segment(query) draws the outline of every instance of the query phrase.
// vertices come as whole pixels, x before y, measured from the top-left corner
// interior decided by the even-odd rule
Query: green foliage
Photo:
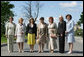
[[[77,23],[78,25],[82,25],[80,24],[83,23],[83,11],[80,16],[80,18],[78,22]]]
[[[5,35],[2,35],[1,39],[1,43],[7,43],[7,37],[6,39]]]
[[[83,29],[79,29],[75,31],[75,36],[83,36]]]
[[[81,18],[79,19],[82,24],[83,22],[83,11],[81,14]]]
[[[5,22],[7,22],[9,18],[9,16],[13,16],[12,17],[14,16],[13,11],[10,10],[15,7],[14,6],[13,4],[9,4],[11,3],[7,1],[1,1],[1,34],[2,36],[5,32]]]

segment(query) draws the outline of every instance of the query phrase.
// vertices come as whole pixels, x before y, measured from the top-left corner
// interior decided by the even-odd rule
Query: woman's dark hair
[[[67,14],[66,17],[67,20],[67,16],[70,16],[70,19],[72,19],[72,16],[69,14]]]
[[[9,16],[11,17],[8,18],[13,20],[13,17]]]
[[[53,23],[54,19],[53,17],[49,17],[49,21],[51,19]]]
[[[44,17],[41,17],[40,20],[44,20]]]
[[[30,18],[29,22],[30,24],[32,19],[33,21],[33,25],[35,23],[34,18]]]

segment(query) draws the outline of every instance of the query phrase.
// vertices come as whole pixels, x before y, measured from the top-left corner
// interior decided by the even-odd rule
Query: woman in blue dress
[[[67,16],[66,14],[66,18],[68,21],[66,25],[66,33],[65,31],[66,35],[67,41],[69,45],[69,50],[68,54],[71,54],[73,49],[73,43],[75,42],[74,35],[74,20],[73,22],[72,17],[69,13]]]

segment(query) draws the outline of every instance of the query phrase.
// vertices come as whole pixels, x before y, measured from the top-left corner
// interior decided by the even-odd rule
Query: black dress
[[[60,23],[59,21],[58,28],[58,32],[57,32],[59,36],[59,51],[60,53],[64,53],[65,43],[65,35],[66,27],[66,23],[67,22],[63,21]],[[63,36],[61,36],[62,33]]]

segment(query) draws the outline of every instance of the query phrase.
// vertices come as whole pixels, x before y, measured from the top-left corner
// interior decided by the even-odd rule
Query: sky
[[[63,16],[65,21],[66,21],[65,15],[66,17],[67,14],[71,14],[72,16],[72,18],[76,24],[77,22],[80,18],[81,12],[83,12],[83,1],[41,1],[39,2],[43,5],[40,10],[38,19],[37,19],[36,23],[39,23],[39,19],[40,17],[44,17],[45,18],[45,22],[48,23],[48,18],[51,16],[53,16],[54,20],[54,23],[55,21],[58,25],[59,20],[59,16],[63,15],[61,16]],[[25,11],[23,6],[27,6],[26,3],[28,1],[10,1],[11,4],[14,4],[15,7],[12,9],[11,9],[14,13],[16,16],[14,16],[14,21],[17,25],[18,21],[18,19],[22,17],[24,19],[26,18],[23,16],[25,15],[24,12]],[[24,23],[26,24],[29,23],[25,20],[24,21]]]

